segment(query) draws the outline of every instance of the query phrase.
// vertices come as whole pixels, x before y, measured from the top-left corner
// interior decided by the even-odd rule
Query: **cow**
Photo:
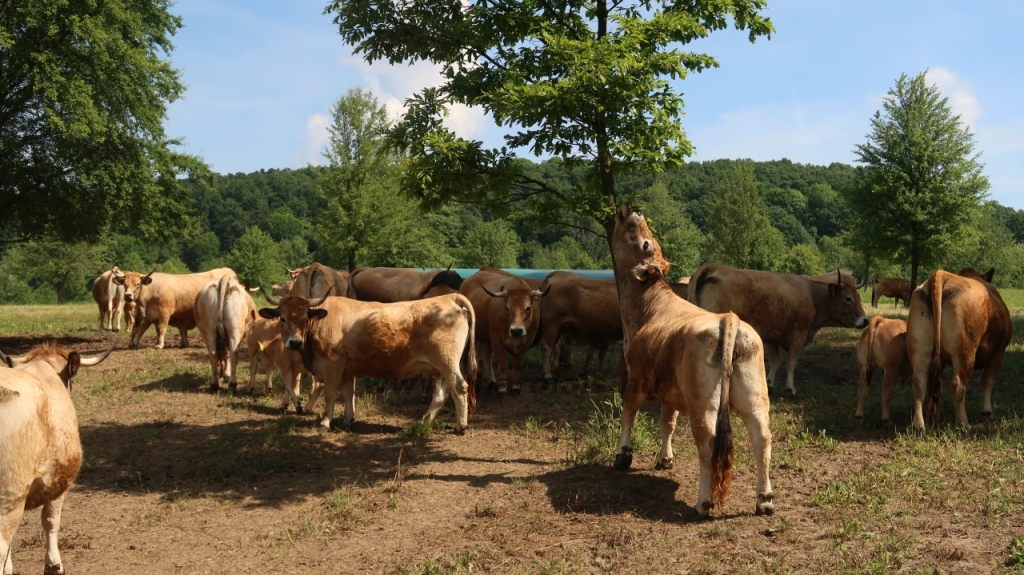
[[[237,370],[238,356],[248,325],[256,319],[255,305],[247,290],[231,275],[222,275],[218,281],[210,282],[199,291],[195,298],[194,305],[195,322],[208,351],[211,367],[210,391],[217,391],[219,387],[219,379],[222,375],[228,381],[229,389],[234,393],[237,389]]]
[[[273,284],[271,287],[271,295],[279,297],[290,295],[294,284],[294,280],[288,280],[290,281],[283,282],[279,284]]]
[[[488,381],[488,392],[496,387],[499,395],[504,396],[509,392],[507,377],[508,367],[507,353],[513,354],[513,366],[511,392],[515,394],[521,393],[519,378],[524,357],[533,344],[540,331],[540,299],[548,293],[534,288],[521,278],[481,270],[464,281],[459,292],[471,301],[476,315],[476,340],[480,346],[484,373]],[[498,379],[496,380],[491,360],[493,353],[498,366]]]
[[[899,278],[887,278],[880,276],[876,276],[872,282],[872,307],[877,307],[880,296],[891,297],[895,299],[895,304],[899,304],[902,301],[905,305],[909,306],[911,291],[910,281]]]
[[[970,268],[965,268],[955,275],[938,269],[912,293],[908,315],[907,343],[913,376],[914,406],[912,427],[924,429],[925,417],[936,426],[942,403],[941,374],[944,365],[951,364],[953,369],[951,384],[957,426],[969,427],[965,406],[966,387],[974,369],[981,369],[982,417],[990,417],[992,412],[991,394],[996,373],[1003,360],[1006,348],[1012,337],[1012,326],[1009,312],[998,291],[991,283],[994,269],[982,276]]]
[[[676,295],[684,299],[687,299],[690,280],[690,277],[686,277],[674,282],[668,282],[669,286]]]
[[[137,272],[125,272],[123,277],[115,278],[115,282],[125,285],[125,300],[137,304],[137,315],[131,335],[130,348],[135,349],[139,344],[142,336],[151,325],[155,325],[157,336],[156,349],[164,349],[166,329],[169,325],[178,329],[180,334],[180,347],[184,348],[188,347],[187,331],[197,326],[194,310],[195,299],[200,289],[212,281],[216,281],[225,275],[237,280],[235,272],[229,268],[218,268],[207,272],[192,274],[166,274],[153,271],[144,276]]]
[[[328,296],[329,292],[318,300],[289,296],[276,300],[270,296],[266,300],[276,308],[263,308],[258,312],[264,319],[279,319],[279,327],[286,349],[300,352],[305,368],[315,377],[324,382],[325,410],[319,429],[329,430],[339,387],[345,404],[345,424],[354,422],[355,377],[360,375],[389,380],[400,380],[428,372],[442,380],[436,387],[433,400],[423,420],[432,421],[451,391],[456,413],[455,432],[461,434],[468,428],[468,412],[475,408],[475,386],[476,364],[474,337],[475,319],[472,303],[459,293],[422,300],[385,304]]]
[[[297,414],[303,414],[300,395],[300,374],[306,371],[299,353],[285,348],[278,321],[258,318],[249,327],[246,336],[246,345],[250,360],[250,374],[249,393],[254,391],[257,374],[257,366],[263,367],[267,375],[266,392],[270,393],[272,389],[272,376],[274,369],[279,370],[285,391],[281,411],[286,413],[290,401],[293,401]],[[307,412],[312,408],[313,401],[307,404]],[[316,400],[311,392],[311,400]]]
[[[552,356],[563,334],[574,340],[589,343],[591,347],[584,369],[588,366],[594,349],[599,350],[599,365],[603,366],[604,357],[610,344],[622,340],[622,325],[617,290],[614,282],[584,278],[571,272],[555,271],[547,275],[540,288],[540,293],[546,293],[541,306],[542,352],[543,377],[546,385],[552,381]]]
[[[388,303],[421,299],[435,286],[446,286],[457,292],[462,283],[462,278],[458,273],[447,269],[419,270],[403,268],[377,267],[361,267],[353,271],[350,280],[356,299],[363,301],[372,301]]]
[[[792,395],[796,395],[794,380],[796,363],[802,349],[812,342],[817,331],[823,327],[849,327],[864,328],[868,322],[851,272],[840,270],[816,276],[807,276],[767,271],[739,270],[720,264],[705,264],[698,269],[688,287],[688,300],[706,310],[721,313],[728,311],[735,313],[758,332],[771,365],[768,377],[769,387],[774,387],[776,374],[781,364],[780,347],[787,351],[787,388]]]
[[[336,296],[346,297],[356,299],[351,286],[349,271],[337,270],[314,261],[294,276],[291,291],[289,295],[311,299],[316,299],[331,291]]]
[[[97,356],[82,356],[77,352],[61,348],[52,342],[34,348],[23,358],[12,358],[0,353],[0,358],[7,367],[0,367],[0,481],[0,563],[4,574],[13,573],[13,539],[24,512],[43,506],[41,518],[45,536],[46,548],[44,574],[64,574],[64,570],[58,546],[58,534],[64,497],[78,473],[82,460],[82,452],[76,411],[70,396],[72,380],[80,368],[97,365],[109,356],[114,346]]]
[[[730,408],[740,413],[751,440],[756,471],[755,514],[774,514],[774,504],[769,474],[772,436],[769,426],[769,401],[761,340],[754,328],[732,313],[710,313],[678,297],[663,279],[672,264],[665,259],[642,214],[623,205],[616,212],[611,244],[623,326],[629,380],[622,390],[621,435],[614,463],[616,470],[629,468],[632,462],[631,433],[636,415],[645,400],[660,401],[662,446],[656,461],[657,469],[671,468],[673,457],[671,442],[679,412],[686,411],[698,453],[700,473],[696,512],[706,517],[714,507],[722,505],[729,490],[732,476],[733,450]]]
[[[860,372],[858,388],[858,401],[855,417],[861,420],[864,416],[864,406],[874,369],[879,368],[883,369],[882,398],[882,420],[884,424],[891,424],[891,400],[893,392],[898,382],[909,380],[911,373],[906,341],[907,323],[901,319],[887,319],[880,316],[873,316],[862,333],[858,344],[856,357]]]
[[[104,319],[106,319],[106,330],[120,332],[121,328],[121,319],[125,304],[124,298],[125,294],[124,285],[113,281],[117,277],[123,277],[123,273],[115,266],[106,271],[94,281],[92,288],[92,295],[99,308],[99,329],[104,330]],[[128,328],[132,327],[132,318],[128,317]]]

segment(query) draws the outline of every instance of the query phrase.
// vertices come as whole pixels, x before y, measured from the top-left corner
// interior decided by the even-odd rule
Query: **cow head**
[[[965,277],[983,281],[991,283],[994,276],[994,268],[990,268],[984,275],[981,274],[971,267],[965,267],[958,272],[958,275]]]
[[[328,311],[323,309],[312,309],[322,305],[331,291],[330,287],[327,292],[322,298],[312,301],[306,298],[297,296],[287,296],[277,300],[263,292],[264,298],[277,308],[261,308],[258,313],[263,319],[279,319],[280,332],[286,348],[295,351],[302,349],[309,322],[326,318]]]
[[[114,283],[125,286],[125,294],[124,298],[126,302],[133,302],[138,301],[141,297],[142,287],[151,284],[153,280],[151,276],[156,271],[155,269],[144,276],[138,272],[125,272],[121,275],[115,275],[113,279]]]
[[[81,367],[89,367],[99,364],[109,356],[116,344],[112,344],[104,353],[92,356],[82,356],[77,352],[58,347],[55,341],[50,341],[34,348],[24,357],[13,357],[7,356],[0,352],[0,359],[11,368],[16,368],[20,365],[24,365],[33,362],[42,362],[50,366],[60,379],[68,391],[72,391],[73,379]]]
[[[290,295],[294,284],[294,280],[290,280],[279,284],[272,285],[271,290],[271,295],[281,297]]]
[[[299,272],[293,279],[292,290],[289,295],[315,299],[326,295],[327,292],[333,288],[333,276],[330,269],[317,262],[314,262]],[[345,294],[336,292],[336,295],[347,295]]]
[[[527,335],[529,323],[539,299],[548,293],[550,286],[544,291],[525,288],[506,289],[503,285],[497,293],[491,291],[485,286],[481,285],[482,290],[493,298],[499,298],[503,299],[506,312],[508,316],[509,332],[509,337],[523,337]]]
[[[659,244],[655,239],[641,211],[630,211],[626,205],[622,204],[617,212],[612,244],[616,266],[628,270],[628,274],[640,282],[646,282],[651,279],[663,278],[669,271],[672,264],[665,259]]]
[[[864,313],[862,306],[859,292],[852,277],[843,275],[838,269],[835,276],[835,283],[828,283],[828,290],[829,298],[828,311],[829,321],[825,324],[840,327],[854,327],[862,329],[868,325],[869,319]]]

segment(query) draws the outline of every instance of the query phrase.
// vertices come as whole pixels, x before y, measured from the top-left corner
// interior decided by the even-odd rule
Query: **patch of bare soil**
[[[864,511],[875,504],[864,500],[846,508],[822,500],[831,487],[902,457],[893,430],[852,422],[857,371],[849,343],[808,349],[798,368],[798,398],[773,397],[775,516],[754,516],[754,476],[746,435],[737,418],[737,464],[731,495],[711,521],[698,521],[692,509],[696,499],[697,463],[685,420],[676,432],[676,469],[655,472],[653,452],[638,453],[631,472],[617,472],[605,463],[566,464],[567,454],[578,448],[564,428],[586,421],[595,405],[612,397],[612,391],[587,392],[567,383],[551,391],[529,390],[502,401],[484,394],[467,434],[457,437],[444,422],[423,438],[412,427],[426,409],[418,389],[361,383],[356,423],[349,429],[317,434],[316,417],[279,414],[279,379],[272,398],[205,392],[210,366],[196,336],[190,348],[119,350],[105,363],[80,373],[74,389],[85,455],[82,471],[64,506],[60,545],[69,574],[147,573],[568,573],[903,572],[989,572],[1005,560],[1008,541],[1024,532],[1022,515],[986,515],[955,498],[938,504],[908,501],[907,513],[882,518]],[[39,572],[43,553],[38,511],[25,514],[14,552],[16,573]],[[99,353],[115,340],[126,347],[126,335],[99,334],[63,342],[85,353]],[[0,337],[0,350],[22,354],[38,340]],[[970,477],[949,476],[942,481],[964,480],[961,489],[979,488]],[[900,388],[897,408],[906,410],[910,390]],[[526,377],[539,380],[539,369],[532,363]],[[877,382],[871,395],[877,418]],[[248,383],[247,360],[239,381]],[[613,388],[610,375],[599,389]],[[452,419],[449,406],[441,420]]]

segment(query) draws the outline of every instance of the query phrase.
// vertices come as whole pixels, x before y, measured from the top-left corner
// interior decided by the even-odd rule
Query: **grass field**
[[[425,408],[419,387],[360,381],[356,423],[350,428],[318,436],[315,417],[279,416],[279,381],[272,397],[204,393],[209,367],[195,331],[191,348],[126,350],[128,336],[97,331],[94,305],[0,307],[0,350],[17,355],[51,336],[82,352],[97,353],[116,339],[121,346],[107,362],[79,373],[74,389],[86,459],[64,507],[61,546],[70,573],[498,573],[1024,573],[1024,290],[1006,290],[1003,297],[1013,308],[1015,336],[994,390],[995,418],[982,422],[976,378],[967,398],[972,430],[955,430],[948,388],[940,432],[922,436],[908,432],[912,394],[905,385],[895,391],[892,427],[880,425],[879,378],[874,384],[863,422],[853,418],[856,400],[855,330],[824,329],[797,364],[798,397],[772,396],[774,517],[754,517],[754,478],[749,441],[734,415],[737,456],[732,492],[712,520],[699,521],[691,510],[696,498],[697,464],[687,425],[682,421],[675,438],[676,469],[655,471],[658,406],[649,403],[635,433],[633,472],[611,470],[618,434],[614,365],[605,366],[605,376],[579,379],[573,367],[562,370],[558,389],[545,391],[533,386],[503,402],[484,394],[465,437],[452,434],[450,406],[431,429],[416,424]],[[26,514],[14,550],[16,573],[39,572],[43,551],[38,511]],[[530,352],[526,381],[539,381],[539,354]],[[887,302],[873,312],[898,317],[906,311]],[[247,361],[239,379],[248,382]],[[577,367],[586,352],[576,349]],[[154,344],[152,330],[142,343]]]

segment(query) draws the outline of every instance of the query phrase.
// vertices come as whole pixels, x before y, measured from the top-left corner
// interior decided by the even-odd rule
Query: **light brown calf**
[[[267,375],[265,391],[269,394],[272,390],[273,370],[279,371],[283,382],[284,394],[281,409],[286,412],[290,401],[294,402],[296,413],[302,415],[304,411],[301,404],[300,385],[300,374],[307,372],[298,352],[285,349],[278,320],[257,318],[250,326],[245,338],[250,360],[250,374],[249,393],[254,392],[258,366],[262,367]],[[313,383],[318,392],[311,391],[310,400],[305,411],[310,411],[319,393],[319,386]]]
[[[615,460],[616,469],[628,468],[632,463],[631,434],[636,415],[645,400],[660,401],[662,446],[656,463],[659,468],[671,467],[673,456],[671,442],[679,412],[686,411],[698,453],[700,471],[696,511],[705,517],[713,507],[722,505],[731,485],[733,448],[730,408],[740,413],[751,439],[756,470],[755,514],[772,514],[774,510],[770,479],[771,433],[769,426],[769,402],[761,341],[755,330],[732,313],[709,313],[676,296],[663,278],[671,265],[664,257],[643,216],[622,206],[616,214],[612,245],[624,329],[629,380],[623,391],[620,444]]]
[[[875,367],[880,368],[884,371],[881,394],[882,412],[882,421],[887,424],[891,423],[891,400],[894,389],[900,381],[909,380],[911,372],[908,356],[906,336],[907,326],[903,319],[887,319],[880,316],[873,316],[861,336],[857,348],[857,360],[860,371],[858,394],[858,401],[855,417],[859,419],[864,417],[864,405]]]
[[[13,573],[13,539],[24,512],[42,506],[42,521],[46,548],[44,573],[51,575],[64,573],[58,546],[58,534],[64,497],[76,477],[82,461],[82,453],[76,412],[70,396],[71,381],[80,367],[96,365],[110,354],[112,347],[100,356],[84,357],[50,343],[35,348],[22,360],[0,355],[6,366],[0,367],[0,561],[3,574]]]

